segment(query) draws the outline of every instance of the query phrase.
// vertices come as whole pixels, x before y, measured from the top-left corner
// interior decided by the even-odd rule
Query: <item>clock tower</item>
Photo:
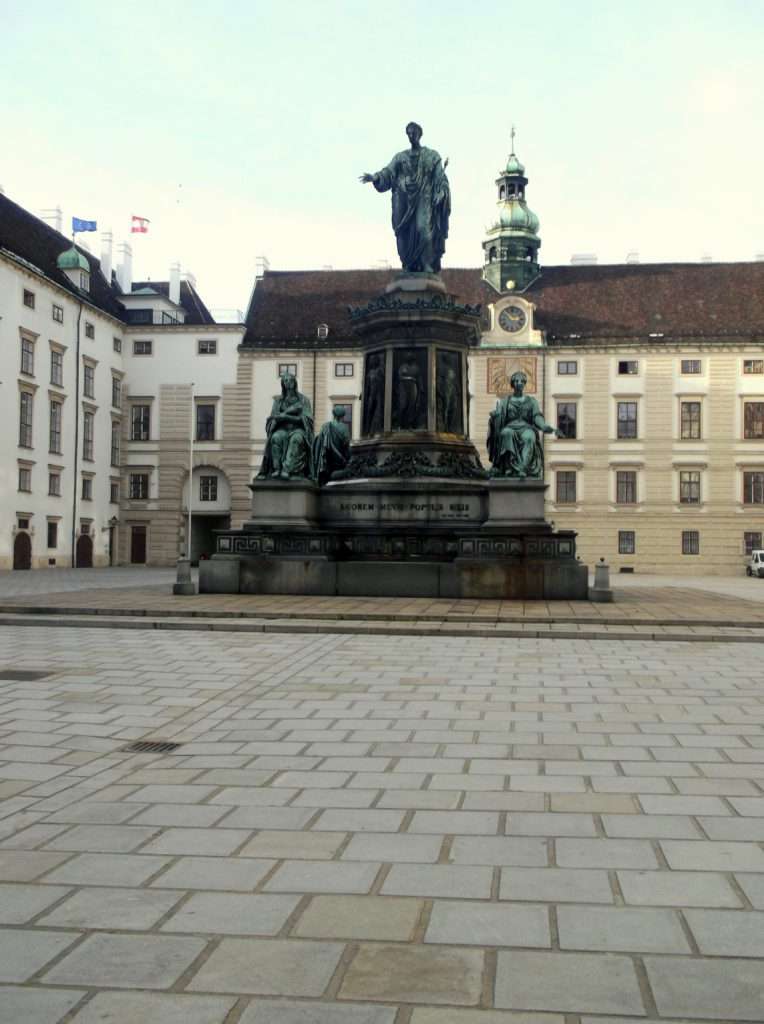
[[[513,125],[511,151],[504,169],[496,180],[498,216],[483,242],[484,256],[483,278],[499,293],[522,292],[539,273],[538,253],[541,243],[538,233],[539,219],[527,206],[525,192],[528,181],[525,175],[525,169],[518,159],[514,151],[515,130]]]

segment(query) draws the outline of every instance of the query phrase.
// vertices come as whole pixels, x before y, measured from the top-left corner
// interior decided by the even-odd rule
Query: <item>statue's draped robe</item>
[[[334,471],[344,468],[350,457],[350,437],[348,427],[344,422],[333,420],[324,424],[313,442],[313,466],[316,480],[321,484],[327,481]]]
[[[388,165],[373,176],[374,188],[380,192],[392,190],[392,224],[403,269],[413,272],[439,272],[441,259],[445,249],[451,204],[449,183],[438,152],[421,146],[417,151],[406,150],[396,154]]]
[[[282,468],[291,476],[313,478],[312,448],[314,425],[310,402],[307,397],[298,392],[274,400],[271,413],[266,422],[266,434],[267,438],[262,462],[258,477],[263,478],[271,475],[274,471],[273,447],[276,443],[282,451]],[[278,417],[285,413],[300,415],[298,419],[287,426],[278,422]]]
[[[489,458],[495,472],[504,475],[534,478],[543,478],[543,450],[540,434],[547,426],[536,400],[528,395],[519,396],[510,395],[499,400],[494,411],[490,413],[487,446]]]

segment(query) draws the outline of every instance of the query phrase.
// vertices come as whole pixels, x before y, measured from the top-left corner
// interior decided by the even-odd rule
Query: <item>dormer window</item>
[[[85,271],[80,271],[80,278],[79,287],[85,291],[89,291],[90,279],[90,274]]]

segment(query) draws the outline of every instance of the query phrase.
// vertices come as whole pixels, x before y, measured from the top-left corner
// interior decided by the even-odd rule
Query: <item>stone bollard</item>
[[[589,591],[589,600],[595,602],[600,602],[604,603],[613,601],[613,592],[610,587],[609,572],[609,565],[605,563],[604,558],[600,558],[599,562],[595,567],[594,585]]]
[[[177,579],[173,586],[173,595],[179,595],[188,596],[196,594],[196,587],[191,577],[191,570],[190,559],[186,558],[180,558],[177,562]]]

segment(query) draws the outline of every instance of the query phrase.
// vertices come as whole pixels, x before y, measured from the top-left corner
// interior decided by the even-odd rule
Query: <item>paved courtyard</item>
[[[729,643],[232,633],[7,626],[0,629],[0,1024],[135,1024],[612,1024],[639,1021],[763,1021],[764,1012],[764,645]],[[130,753],[125,746],[149,738],[180,744],[168,753]]]

